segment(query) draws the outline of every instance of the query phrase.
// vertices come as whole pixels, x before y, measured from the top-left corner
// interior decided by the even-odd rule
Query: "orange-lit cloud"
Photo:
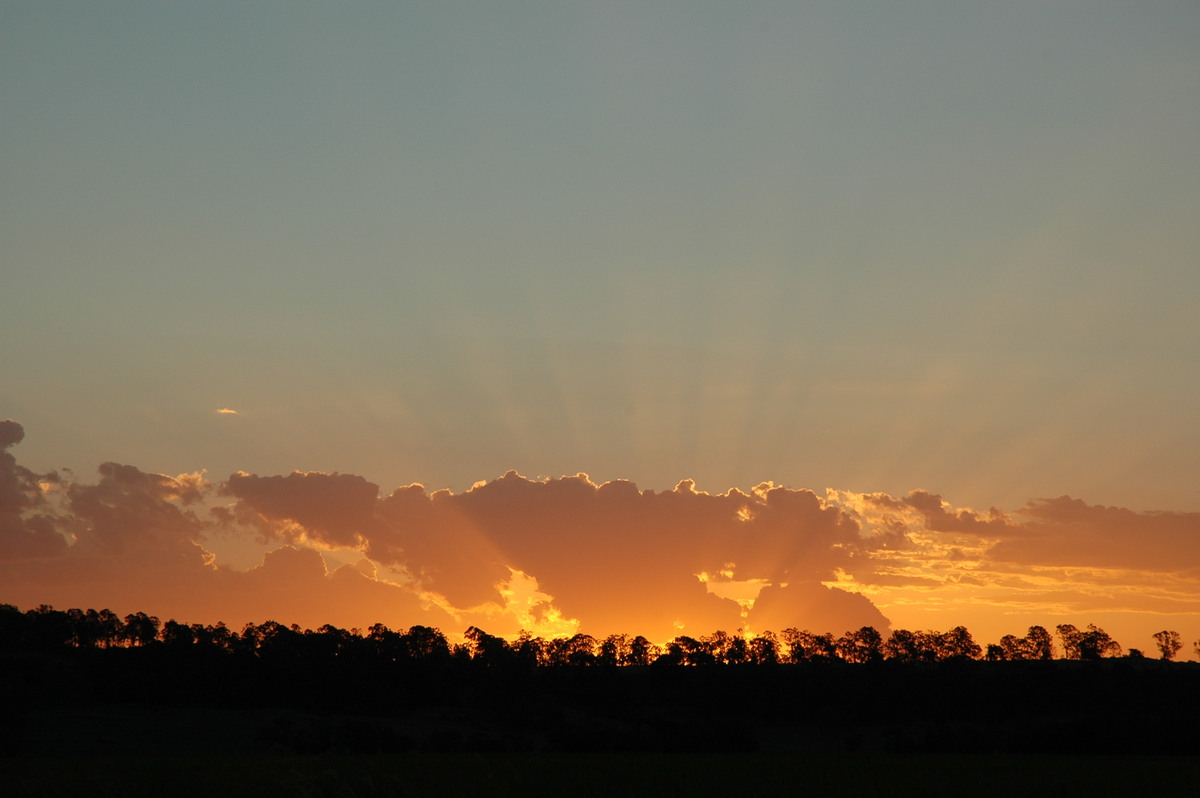
[[[5,450],[0,457],[0,602],[140,610],[201,622],[260,620],[362,627],[377,621],[397,628],[422,623],[456,634],[471,624],[507,636],[524,629],[543,635],[635,633],[663,641],[679,633],[800,628],[838,633],[865,625],[938,628],[977,623],[984,639],[1040,623],[1100,621],[1184,628],[1200,616],[1200,513],[1148,513],[1094,506],[1069,498],[1035,500],[1013,513],[956,507],[940,496],[920,489],[904,496],[831,490],[824,495],[766,484],[711,494],[685,479],[668,491],[647,490],[623,479],[597,484],[584,475],[533,479],[511,472],[458,494],[410,484],[382,496],[378,486],[357,475],[310,472],[268,477],[239,472],[215,484],[199,473],[168,477],[113,463],[102,464],[94,485],[29,472]],[[259,541],[261,563],[243,571],[221,563],[220,551],[233,541]],[[0,423],[0,442],[6,449],[21,441],[24,430],[12,420]]]
[[[831,491],[829,498],[850,511],[862,524],[866,538],[881,542],[866,559],[840,575],[835,584],[870,597],[896,622],[936,625],[957,616],[984,619],[976,624],[994,636],[1005,625],[1016,629],[1023,623],[1050,624],[1087,618],[1114,624],[1137,646],[1150,646],[1147,635],[1158,628],[1200,626],[1200,513],[1138,512],[1120,508],[1096,507],[1068,497],[1035,500],[1013,513],[955,508],[939,496],[918,490],[904,497]]]
[[[223,415],[241,415],[240,411],[230,408],[223,408],[225,407],[216,409],[216,413]]]

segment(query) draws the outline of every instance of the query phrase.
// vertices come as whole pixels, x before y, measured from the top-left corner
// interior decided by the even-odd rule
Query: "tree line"
[[[451,643],[437,627],[413,626],[406,631],[394,631],[379,622],[365,629],[342,629],[327,623],[314,630],[269,620],[259,624],[248,623],[238,632],[223,624],[189,624],[137,612],[122,617],[107,609],[56,609],[46,604],[23,612],[13,605],[0,604],[0,642],[6,650],[48,652],[65,649],[100,649],[155,648],[166,651],[211,651],[276,660],[333,658],[428,663],[476,662],[482,665],[575,666],[650,666],[768,665],[806,663],[932,663],[952,661],[1091,660],[1146,657],[1141,650],[1132,647],[1128,653],[1102,629],[1089,623],[1083,630],[1069,623],[1055,626],[1057,638],[1041,625],[1030,626],[1024,636],[1006,635],[998,642],[981,647],[963,625],[943,632],[895,629],[886,637],[869,625],[840,635],[788,628],[778,634],[768,631],[753,635],[720,631],[700,637],[681,635],[662,645],[639,635],[613,634],[601,639],[585,634],[546,639],[524,632],[511,641],[473,626],[467,629],[461,643]],[[1161,661],[1174,660],[1184,645],[1178,631],[1164,630],[1152,635]],[[1200,640],[1192,646],[1200,656]]]
[[[1170,663],[1182,647],[1179,634],[1165,630],[1156,637],[1158,659],[1122,648],[1097,626],[1036,627],[983,647],[961,626],[942,632],[861,628],[838,635],[790,628],[778,633],[679,635],[664,644],[625,634],[544,638],[525,632],[509,640],[473,626],[457,641],[433,627],[342,629],[328,624],[311,630],[267,620],[234,629],[224,624],[190,624],[138,612],[122,616],[108,610],[55,609],[44,605],[25,611],[0,605],[0,759],[101,743],[46,740],[47,718],[102,715],[126,720],[105,728],[102,743],[120,751],[140,745],[140,718],[168,714],[179,735],[171,750],[185,754],[221,747],[226,735],[240,735],[246,751],[295,753],[504,752],[644,752],[973,753],[1200,754],[1192,727],[1200,712],[1200,665]],[[215,732],[207,724],[215,711],[225,719]]]

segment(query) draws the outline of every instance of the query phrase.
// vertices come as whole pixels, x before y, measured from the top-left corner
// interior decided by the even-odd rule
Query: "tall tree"
[[[1050,660],[1053,656],[1053,644],[1051,635],[1045,628],[1039,625],[1035,625],[1028,628],[1026,639],[1028,641],[1031,649],[1032,658],[1042,660]]]
[[[779,642],[774,633],[769,630],[755,636],[750,643],[750,651],[751,661],[757,664],[777,664],[779,660]]]
[[[1120,656],[1123,648],[1103,630],[1093,624],[1089,624],[1086,630],[1080,630],[1072,624],[1060,624],[1056,628],[1063,646],[1065,659],[1094,660],[1102,658]]]
[[[153,644],[157,637],[160,623],[158,618],[139,611],[135,613],[127,615],[124,620],[124,638],[130,646],[147,646]]]
[[[882,636],[874,627],[864,626],[857,630],[847,632],[836,641],[837,654],[844,660],[853,663],[861,663],[877,661],[882,658]]]
[[[1154,634],[1153,636],[1161,654],[1161,659],[1167,661],[1173,660],[1183,645],[1179,633],[1175,631],[1164,630]]]
[[[921,657],[917,636],[912,631],[905,629],[894,629],[883,647],[883,652],[886,658],[900,662],[917,662]]]

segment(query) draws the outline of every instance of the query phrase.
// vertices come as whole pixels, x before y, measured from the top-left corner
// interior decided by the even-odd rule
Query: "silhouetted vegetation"
[[[870,626],[836,635],[792,628],[750,637],[718,631],[700,638],[682,635],[661,645],[629,634],[544,639],[525,633],[510,641],[472,626],[457,643],[435,628],[301,629],[271,620],[241,628],[167,621],[139,612],[121,618],[107,610],[0,607],[0,698],[6,708],[0,738],[4,754],[38,755],[50,744],[48,716],[76,720],[93,711],[117,718],[164,711],[178,722],[151,742],[116,724],[106,732],[112,745],[170,745],[167,741],[205,713],[225,713],[211,731],[182,736],[175,745],[189,751],[235,738],[241,751],[287,756],[544,752],[668,753],[985,754],[1089,754],[1200,755],[1193,724],[1200,711],[1200,663],[1170,661],[1182,646],[1177,633],[1155,634],[1162,656],[1155,660],[1124,650],[1099,627],[1057,626],[1057,642],[1041,625],[981,647],[964,626],[942,632],[894,630],[886,637]]]

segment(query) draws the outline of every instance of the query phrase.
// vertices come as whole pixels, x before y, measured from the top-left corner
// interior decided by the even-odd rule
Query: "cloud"
[[[224,415],[241,415],[241,413],[237,410],[229,408],[219,408],[215,411],[219,414]]]
[[[1097,567],[1132,568],[1163,572],[1176,572],[1200,561],[1200,513],[1160,512],[1136,512],[1129,509],[1088,505],[1080,500],[1064,496],[1058,498],[1034,500],[1016,513],[1022,521],[1019,535],[1007,536],[990,549],[989,558],[994,561],[1043,565],[1067,565]]]
[[[1145,626],[1200,622],[1200,513],[1146,512],[1090,505],[1069,497],[1035,500],[1013,513],[956,508],[939,496],[916,490],[904,498],[830,490],[827,499],[855,517],[861,525],[868,556],[854,558],[838,584],[870,596],[883,611],[906,626],[960,623],[965,616],[997,635],[1018,630],[1021,623],[1091,622],[1103,618],[1129,635],[1147,634]]]
[[[808,584],[822,601],[770,601],[767,606],[804,608],[807,624],[841,623],[844,614],[858,612],[860,625],[887,621],[861,597],[832,595],[818,584],[861,555],[858,522],[812,493],[762,484],[750,492],[707,493],[686,479],[669,491],[642,490],[626,480],[595,484],[585,475],[533,480],[513,472],[459,494],[411,485],[379,498],[378,487],[358,475],[297,472],[284,476],[260,476],[238,471],[215,487],[198,475],[166,477],[111,463],[102,465],[98,484],[67,486],[68,507],[61,521],[75,540],[73,551],[115,556],[156,546],[202,561],[217,535],[246,534],[290,544],[295,552],[311,547],[353,549],[396,572],[399,587],[453,619],[517,631],[521,624],[565,632],[576,628],[597,635],[627,631],[666,640],[683,629],[695,634],[742,627],[757,610],[746,616],[737,602],[713,594],[695,575],[727,569],[739,579],[792,587],[782,595],[796,598]],[[233,500],[205,516],[202,500]],[[268,561],[273,574],[292,554],[281,554]],[[296,570],[293,579],[310,584],[316,577]]]
[[[237,471],[223,485],[223,492],[238,499],[235,512],[237,520],[251,525],[265,536],[294,541],[306,540],[328,546],[358,547],[379,530],[375,515],[379,487],[360,476],[314,472],[294,472],[287,476],[262,477]]]
[[[21,424],[14,421],[11,418],[0,421],[0,449],[6,449],[22,441],[24,437],[24,430]]]
[[[35,517],[31,519],[24,519],[14,513],[0,513],[0,560],[18,560],[32,558],[56,557],[66,552],[67,542],[46,519]]]
[[[140,610],[191,622],[227,621],[232,625],[271,619],[314,626],[324,623],[363,627],[378,621],[399,626],[452,624],[455,620],[412,587],[373,576],[373,567],[344,566],[328,574],[320,553],[308,548],[284,547],[266,554],[261,565],[246,571],[218,567],[208,547],[217,537],[223,515],[208,513],[208,503],[221,493],[200,473],[171,476],[144,472],[133,466],[108,462],[100,466],[95,484],[61,480],[55,475],[37,475],[19,466],[8,452],[0,454],[0,600],[26,607],[47,603],[59,606],[107,607],[123,613]],[[360,479],[279,479],[241,481],[250,515],[255,502],[268,508],[300,487],[316,496],[296,514],[333,540],[348,527],[334,516],[347,508],[338,500],[361,491]],[[4,440],[15,442],[21,439],[19,424],[0,424]]]
[[[988,535],[1001,534],[1009,528],[1009,520],[997,508],[991,508],[986,516],[969,509],[955,509],[939,495],[929,493],[923,490],[911,491],[901,502],[917,510],[923,517],[928,530],[936,532],[968,532],[978,535]]]
[[[532,479],[513,471],[459,493],[411,484],[381,497],[378,486],[358,475],[310,471],[271,477],[239,472],[212,484],[203,472],[167,476],[112,462],[101,465],[94,484],[30,472],[6,450],[24,438],[20,424],[0,421],[0,601],[122,608],[205,621],[237,619],[364,626],[377,621],[400,627],[418,623],[443,627],[451,635],[473,624],[496,634],[632,633],[662,641],[681,633],[798,628],[839,633],[868,624],[886,631],[890,617],[926,610],[929,623],[963,623],[949,613],[1035,611],[1194,613],[1200,596],[1200,513],[1145,513],[1091,505],[1066,497],[1037,500],[1012,513],[957,507],[937,494],[918,489],[904,496],[831,490],[824,495],[767,483],[713,494],[685,479],[668,491],[645,490],[624,479],[595,484],[586,474]],[[257,540],[270,548],[258,566],[244,571],[216,564],[221,546]],[[734,584],[760,589],[753,603],[738,600]],[[329,570],[326,559],[352,563]]]
[[[0,421],[0,560],[49,557],[57,556],[66,550],[66,540],[56,530],[52,521],[38,512],[46,505],[41,484],[56,481],[57,475],[39,475],[19,465],[13,455],[5,451],[23,440],[25,432],[20,424],[10,419]]]
[[[441,491],[428,496],[420,485],[399,489],[381,501],[379,515],[387,522],[384,536],[369,540],[368,554],[383,562],[402,562],[429,587],[461,606],[480,600],[479,586],[500,577],[511,567],[535,576],[545,591],[553,595],[564,614],[580,619],[582,631],[599,634],[621,631],[664,637],[680,627],[698,631],[736,628],[744,623],[737,603],[711,595],[695,575],[735,563],[738,579],[819,583],[855,555],[858,528],[853,519],[808,492],[761,486],[749,494],[736,490],[711,495],[684,479],[672,491],[654,492],[621,480],[596,485],[585,474],[536,481],[511,472],[459,495]]]
[[[820,633],[831,632],[837,634],[867,626],[873,626],[882,631],[890,626],[889,619],[865,596],[818,584],[804,583],[779,587],[775,586],[764,588],[750,614],[753,630],[760,631],[768,629],[777,631],[790,626]]]
[[[93,551],[103,554],[119,554],[134,548],[144,549],[152,547],[175,550],[196,545],[203,535],[204,523],[188,506],[197,503],[210,487],[201,473],[186,474],[175,477],[143,472],[133,466],[109,462],[99,465],[100,481],[94,485],[67,484],[66,492],[70,514],[65,520],[65,529],[75,540],[75,548],[80,551]]]

